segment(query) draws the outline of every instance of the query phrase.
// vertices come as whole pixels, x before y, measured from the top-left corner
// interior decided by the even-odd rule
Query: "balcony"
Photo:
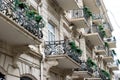
[[[85,16],[82,8],[74,10],[69,10],[67,14],[66,12],[66,16],[68,20],[72,23],[78,28],[89,28],[90,24],[88,21],[88,20]]]
[[[46,58],[48,61],[52,60],[54,60],[52,61],[57,60],[59,64],[56,66],[56,67],[64,69],[70,69],[79,68],[80,66],[80,64],[81,60],[79,59],[80,55],[80,54],[73,50],[70,46],[70,42],[68,41],[60,40],[62,41],[46,41],[45,44],[45,50]]]
[[[78,9],[79,8],[76,0],[56,0],[60,7],[64,9],[66,11],[67,10]],[[68,3],[69,3],[69,4],[68,5]],[[66,4],[67,4],[67,5],[66,6]]]
[[[96,55],[106,55],[105,47],[103,46],[97,46],[95,51]]]
[[[22,4],[19,4],[18,8],[17,6],[15,6],[14,2],[15,4],[14,0],[12,3],[11,0],[9,1],[3,0],[1,1],[0,2],[0,25],[1,23],[0,30],[0,40],[7,42],[8,44],[15,45],[25,45],[32,44],[30,45],[36,44],[40,44],[42,42],[41,39],[43,36],[41,29],[43,26],[44,28],[44,22],[41,18],[41,20],[38,24],[34,19],[31,18],[28,18],[26,15],[26,10],[25,5],[23,8],[23,6],[21,7]]]
[[[95,63],[90,59],[88,59],[87,62],[81,62],[81,64],[80,68],[75,69],[73,74],[72,77],[75,78],[90,78],[88,79],[92,78],[90,79],[96,79],[97,78],[98,80],[99,76],[99,75],[97,67]]]
[[[110,78],[110,74],[106,71],[101,69],[99,71],[100,76],[102,80],[112,80]]]
[[[94,78],[85,78],[85,80],[101,80],[101,78],[96,78],[92,77]]]
[[[93,14],[93,23],[97,25],[102,24],[102,16],[99,14]]]
[[[86,63],[81,63],[81,67],[77,69],[74,70],[76,71],[74,71],[72,76],[75,78],[78,76],[80,78],[88,78],[92,77],[93,71],[93,69],[89,67],[88,67]]]
[[[108,64],[109,69],[113,70],[111,71],[118,70],[119,70],[119,64],[116,60],[115,62],[111,63]]]
[[[110,50],[110,52],[109,50],[107,55],[103,57],[103,60],[106,62],[114,62],[114,58],[113,51]]]
[[[106,40],[109,46],[109,48],[116,48],[116,41],[115,37],[110,37],[112,38],[107,38]]]
[[[84,5],[90,8],[90,10],[94,13],[100,13],[99,5],[100,6],[101,5],[100,0],[83,0]]]
[[[103,36],[102,36],[100,31],[99,30],[97,26],[92,26],[92,29],[85,33],[88,33],[83,35],[85,36],[87,42],[92,44],[94,46],[103,45],[104,44],[103,41]]]
[[[112,31],[109,24],[107,23],[105,24],[104,25],[104,29],[106,33],[107,38],[108,37],[112,37]]]

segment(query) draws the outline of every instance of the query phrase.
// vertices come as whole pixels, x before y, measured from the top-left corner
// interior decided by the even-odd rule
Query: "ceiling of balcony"
[[[39,41],[36,37],[26,30],[21,26],[19,25],[11,19],[4,15],[0,13],[0,25],[1,23],[0,28],[0,40],[5,42],[11,45],[25,45],[32,44],[36,44],[40,43],[40,39]]]
[[[88,7],[89,9],[90,7],[90,11],[92,11],[94,13],[99,13],[100,11],[99,7],[98,7],[96,2],[98,1],[96,0],[83,0],[84,5]]]
[[[67,10],[78,9],[79,8],[75,0],[56,0],[60,7],[61,7],[65,10]]]

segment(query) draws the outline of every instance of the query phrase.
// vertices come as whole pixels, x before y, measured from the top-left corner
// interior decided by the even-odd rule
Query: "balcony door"
[[[48,41],[55,41],[55,28],[52,24],[48,23]]]

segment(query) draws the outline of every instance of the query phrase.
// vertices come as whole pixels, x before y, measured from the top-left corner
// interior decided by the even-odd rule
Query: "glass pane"
[[[55,39],[55,30],[54,26],[53,26],[50,24],[48,24],[48,41],[54,41]]]
[[[1,72],[0,74],[0,80],[5,80],[5,74],[4,76]]]
[[[27,77],[21,77],[20,80],[33,80],[31,78]]]

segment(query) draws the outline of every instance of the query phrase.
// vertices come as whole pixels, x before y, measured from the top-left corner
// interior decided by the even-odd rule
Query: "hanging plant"
[[[105,33],[104,29],[102,25],[97,26],[99,27],[100,34],[101,34],[103,38],[106,36],[106,31]]]
[[[85,6],[83,9],[85,16],[85,17],[90,18],[88,17],[92,16],[92,12],[90,11],[88,7]]]
[[[104,42],[105,47],[109,48],[109,44],[106,42]]]
[[[112,50],[113,55],[117,55],[115,51],[116,50]]]
[[[38,12],[34,10],[28,10],[26,13],[26,14],[29,18],[33,18],[35,15],[36,14],[37,16]]]
[[[99,30],[103,30],[103,26],[101,25],[97,26],[99,27]]]
[[[118,58],[117,60],[118,64],[120,64],[120,60]]]
[[[78,55],[82,55],[82,50],[78,48],[77,47],[75,43],[76,42],[69,42],[70,48],[71,46],[72,51],[76,52]]]
[[[88,58],[87,60],[87,64],[89,67],[93,67],[93,66],[97,67],[98,66],[94,63],[96,62],[93,62],[91,58]]]
[[[82,50],[77,48],[76,51],[78,54],[82,55]]]
[[[106,71],[102,69],[101,70],[102,74],[108,79],[106,80],[110,80],[110,74]]]
[[[21,2],[19,2],[18,7],[21,9],[27,8],[27,5],[25,3]]]
[[[75,42],[69,42],[69,44],[71,48],[71,49],[75,50],[77,48]]]
[[[35,15],[35,20],[37,23],[37,24],[42,20],[42,16],[38,15]]]

